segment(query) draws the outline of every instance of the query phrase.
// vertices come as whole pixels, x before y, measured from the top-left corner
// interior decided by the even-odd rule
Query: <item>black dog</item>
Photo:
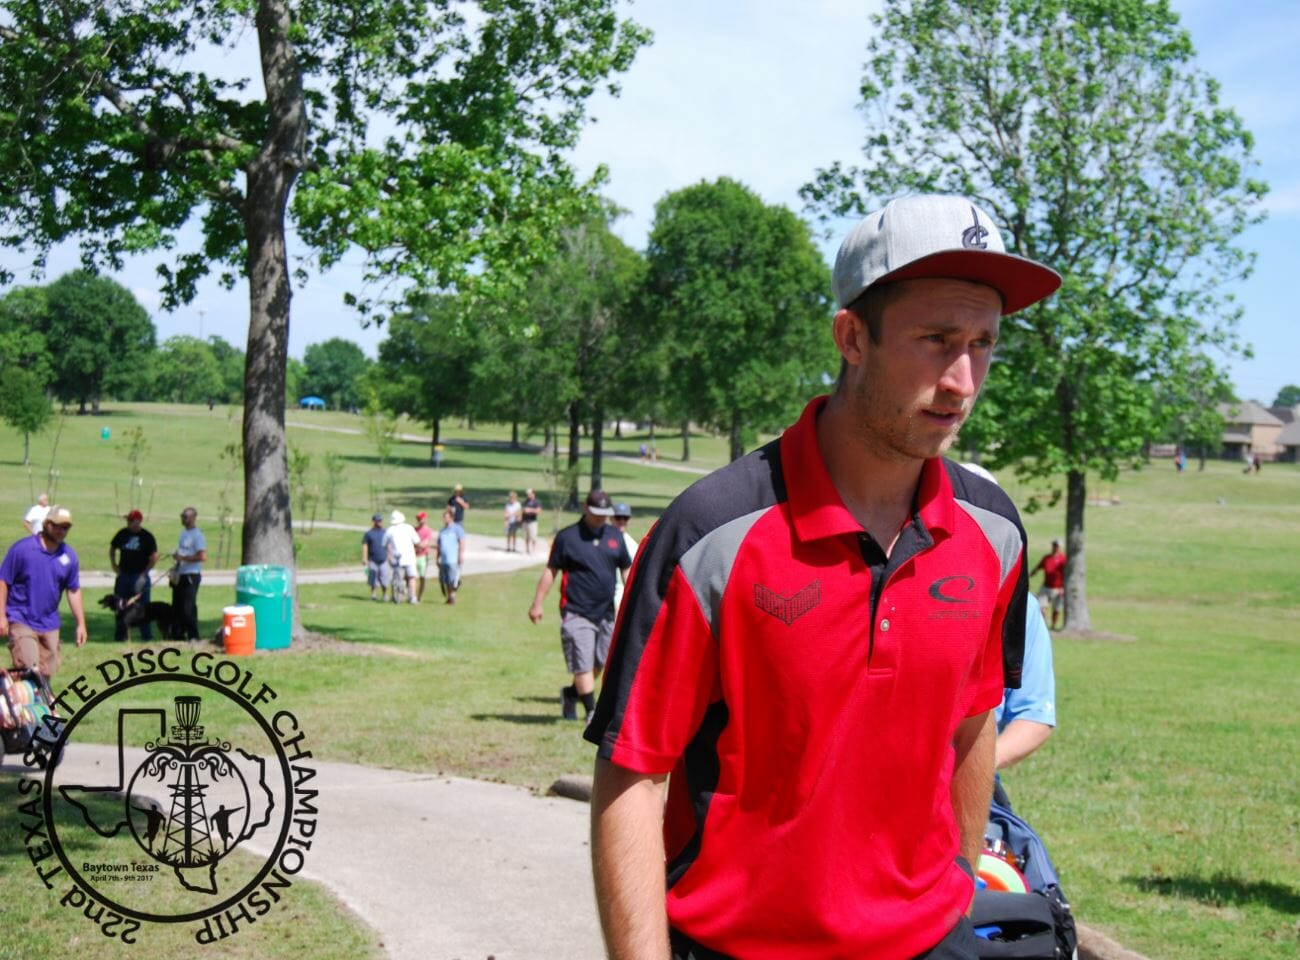
[[[110,594],[100,599],[99,605],[113,612],[116,618],[127,628],[137,627],[147,623],[155,623],[159,625],[163,639],[172,637],[173,613],[171,605],[163,602],[152,601],[147,603],[139,602],[138,596],[133,598],[125,598]]]

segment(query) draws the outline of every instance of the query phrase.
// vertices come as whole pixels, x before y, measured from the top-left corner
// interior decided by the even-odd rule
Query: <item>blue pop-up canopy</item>
[[[323,410],[326,406],[325,402],[322,398],[315,396],[309,396],[300,399],[300,407],[306,409],[319,409]]]

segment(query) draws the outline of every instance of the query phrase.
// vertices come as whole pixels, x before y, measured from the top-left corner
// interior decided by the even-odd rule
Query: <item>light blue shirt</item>
[[[176,552],[183,556],[189,556],[196,555],[206,548],[205,536],[197,526],[189,529],[183,529],[180,535]],[[177,569],[179,574],[200,574],[202,567],[200,562],[178,562]]]
[[[1034,721],[1054,727],[1056,723],[1054,674],[1050,632],[1035,598],[1031,595],[1027,599],[1026,635],[1022,669],[1022,686],[1017,689],[1005,689],[1003,703],[994,711],[999,734],[1012,720],[1019,719]]]

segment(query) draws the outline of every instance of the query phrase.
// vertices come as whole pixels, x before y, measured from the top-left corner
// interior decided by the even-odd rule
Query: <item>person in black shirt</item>
[[[470,504],[464,495],[464,488],[463,484],[457,483],[454,487],[451,497],[449,497],[447,504],[453,511],[454,517],[454,522],[463,525],[465,510],[469,508]]]
[[[151,598],[151,572],[158,558],[156,538],[142,526],[143,514],[138,510],[131,510],[124,518],[128,525],[117,532],[110,543],[110,564],[116,576],[113,594],[126,600],[139,595],[138,603],[147,605]],[[128,628],[119,616],[115,621],[115,641],[122,642],[128,640]],[[152,623],[147,619],[140,625],[141,639],[146,642],[152,641]]]
[[[593,490],[587,497],[585,514],[582,520],[560,531],[553,541],[546,569],[539,580],[528,616],[533,623],[540,623],[543,617],[543,603],[557,575],[562,574],[560,603],[562,649],[574,682],[560,691],[563,719],[576,720],[576,703],[582,700],[588,718],[594,709],[595,678],[603,668],[608,654],[614,625],[613,593],[618,577],[632,565],[624,539],[619,531],[605,522],[614,512],[609,498],[602,490]]]

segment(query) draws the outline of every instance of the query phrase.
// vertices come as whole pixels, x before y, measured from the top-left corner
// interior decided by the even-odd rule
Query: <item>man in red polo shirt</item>
[[[585,735],[599,746],[592,814],[597,900],[611,958],[680,959],[975,958],[975,938],[966,917],[992,784],[995,709],[1006,686],[1018,687],[1027,593],[1024,534],[1012,503],[997,487],[941,458],[969,413],[992,358],[1000,318],[1052,294],[1061,278],[1044,266],[1005,253],[997,228],[984,212],[960,198],[927,196],[896,200],[851,231],[836,260],[833,337],[843,359],[834,393],[814,399],[784,436],[700,481],[677,498],[642,543],[620,615],[601,698]]]
[[[1030,571],[1030,577],[1042,569],[1044,576],[1043,582],[1038,592],[1038,601],[1045,617],[1050,606],[1051,614],[1051,629],[1058,629],[1058,620],[1061,616],[1064,608],[1064,571],[1067,561],[1067,555],[1061,550],[1060,540],[1052,539],[1051,552],[1041,558],[1037,565]]]

